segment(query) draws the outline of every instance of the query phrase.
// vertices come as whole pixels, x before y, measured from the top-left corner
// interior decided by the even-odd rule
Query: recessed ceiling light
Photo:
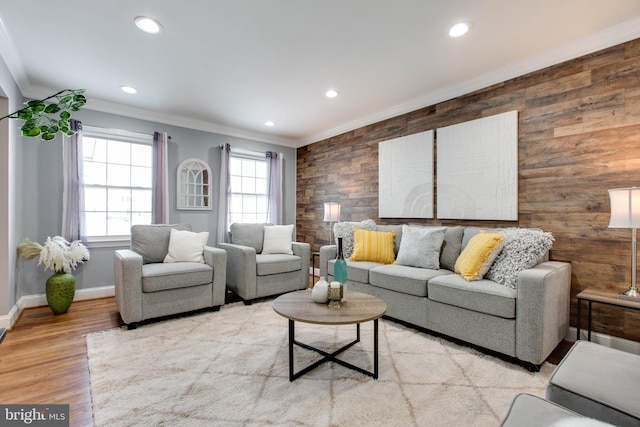
[[[158,33],[162,28],[160,23],[155,20],[151,18],[142,16],[139,16],[134,19],[134,21],[137,27],[143,31],[152,34]]]
[[[467,33],[469,29],[469,25],[467,23],[461,22],[452,26],[449,31],[449,35],[452,37],[459,37]]]
[[[266,126],[271,127],[275,126],[275,123],[272,121],[269,121],[265,122],[265,124]]]
[[[333,98],[338,96],[338,92],[336,90],[330,89],[332,90],[329,90],[325,93],[326,97]]]
[[[129,86],[124,85],[126,86],[121,86],[120,89],[124,92],[130,94],[134,94],[138,92],[138,91],[136,88]]]

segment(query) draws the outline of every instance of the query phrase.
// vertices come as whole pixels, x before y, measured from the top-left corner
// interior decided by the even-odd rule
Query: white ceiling
[[[213,0],[27,0],[0,0],[0,52],[25,97],[40,98],[64,88],[86,88],[87,108],[171,124],[296,147],[451,98],[559,62],[629,40],[640,37],[640,0]],[[141,32],[133,23],[135,16],[150,16],[161,22],[163,29],[157,36]],[[454,40],[447,35],[449,25],[466,20],[472,25],[469,34]],[[132,85],[140,90],[135,96],[120,92],[120,85]],[[325,98],[324,92],[332,87],[341,94],[335,99]],[[273,128],[264,126],[267,119],[277,123]]]

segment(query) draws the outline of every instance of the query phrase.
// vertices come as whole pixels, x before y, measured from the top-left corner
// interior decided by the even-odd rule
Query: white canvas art
[[[433,148],[434,132],[431,130],[379,143],[379,218],[433,218],[434,211],[433,206]]]
[[[437,129],[437,218],[444,219],[487,220],[518,220],[518,121],[517,110],[505,113]]]

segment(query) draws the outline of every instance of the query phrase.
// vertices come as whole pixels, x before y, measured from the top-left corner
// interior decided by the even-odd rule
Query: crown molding
[[[366,126],[464,95],[517,77],[591,53],[629,41],[640,37],[640,16],[623,23],[578,39],[574,41],[548,50],[539,54],[528,57],[522,60],[513,62],[504,67],[459,83],[430,92],[389,108],[344,124],[339,126],[304,138],[298,146],[302,146],[320,141]]]

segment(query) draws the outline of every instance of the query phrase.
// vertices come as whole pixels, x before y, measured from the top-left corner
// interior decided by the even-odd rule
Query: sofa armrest
[[[516,319],[516,358],[538,365],[542,363],[566,335],[569,327],[569,311],[571,276],[571,264],[564,262],[548,261],[523,271],[518,275],[517,286]]]
[[[302,262],[301,286],[304,288],[307,288],[309,284],[310,264],[310,259],[311,253],[310,244],[303,242],[292,242],[292,246],[293,254],[300,257]]]
[[[329,260],[336,258],[337,254],[337,245],[325,245],[320,248],[320,261],[319,259],[320,267],[320,272],[319,276],[324,278],[328,281],[328,264]]]
[[[213,268],[213,289],[212,306],[220,306],[224,304],[226,297],[226,271],[227,253],[224,249],[208,246],[204,246],[204,258],[206,263]]]
[[[115,292],[116,301],[121,317],[126,324],[138,322],[142,320],[142,272],[143,257],[130,249],[114,250],[114,270]]]
[[[226,265],[226,282],[227,288],[231,290],[244,299],[250,300],[256,298],[257,294],[256,281],[256,252],[255,248],[241,245],[226,243],[219,243],[218,247],[226,251],[227,256]]]

